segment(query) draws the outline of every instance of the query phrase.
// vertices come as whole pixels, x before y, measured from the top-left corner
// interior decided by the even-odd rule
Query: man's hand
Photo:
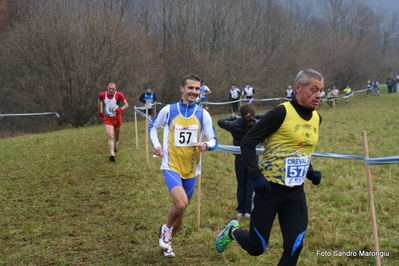
[[[319,185],[321,181],[322,175],[320,171],[317,171],[313,169],[312,165],[310,165],[310,166],[307,173],[306,177],[313,182],[312,183],[312,184],[317,185]]]
[[[200,150],[200,152],[205,152],[207,149],[207,144],[204,142],[199,142],[201,143],[197,143],[196,145]]]
[[[260,176],[252,179],[254,191],[257,193],[266,193],[270,191],[271,191],[271,186],[269,181],[263,176]]]
[[[101,119],[104,119],[105,116],[103,112],[100,112],[99,115]]]
[[[118,116],[119,115],[122,113],[123,109],[119,108],[117,108],[116,110],[115,108],[115,112]]]
[[[164,156],[164,152],[162,147],[160,146],[159,146],[155,148],[154,151],[154,155],[157,156],[163,157]]]

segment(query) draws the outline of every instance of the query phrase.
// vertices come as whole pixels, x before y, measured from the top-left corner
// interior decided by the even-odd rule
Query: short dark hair
[[[182,78],[181,86],[184,86],[185,85],[187,80],[194,80],[200,82],[201,82],[201,78],[198,76],[194,74],[190,74],[185,76]]]

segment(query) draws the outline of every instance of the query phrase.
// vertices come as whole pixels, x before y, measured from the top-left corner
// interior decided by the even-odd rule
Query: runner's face
[[[200,82],[195,80],[191,80],[187,79],[186,82],[187,83],[183,86],[180,86],[180,90],[182,94],[182,97],[183,103],[188,104],[193,104],[199,96],[200,86]]]
[[[116,89],[116,85],[114,84],[110,84],[107,89],[108,94],[109,94],[111,95],[115,93]]]
[[[296,97],[299,104],[303,106],[311,109],[315,109],[320,101],[321,95],[321,93],[324,88],[324,81],[322,81],[315,79],[311,79],[311,83],[305,86],[304,86],[300,84],[295,84],[295,88],[297,93]]]

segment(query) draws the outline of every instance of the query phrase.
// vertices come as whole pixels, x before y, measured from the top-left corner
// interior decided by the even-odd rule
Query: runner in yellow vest
[[[349,101],[349,97],[351,96],[352,89],[348,86],[342,91],[345,93],[346,103],[350,102]]]

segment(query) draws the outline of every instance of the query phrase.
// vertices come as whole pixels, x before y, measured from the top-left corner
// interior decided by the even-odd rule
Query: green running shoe
[[[227,245],[232,242],[233,239],[230,236],[230,232],[232,227],[239,227],[239,222],[236,220],[231,220],[226,226],[218,235],[216,239],[216,247],[217,251],[221,253],[222,252],[226,249]]]

